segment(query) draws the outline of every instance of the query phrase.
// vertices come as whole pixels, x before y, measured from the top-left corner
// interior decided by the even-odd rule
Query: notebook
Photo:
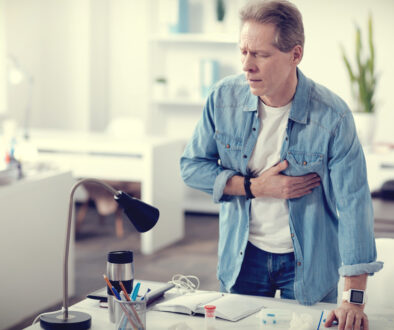
[[[216,317],[226,320],[235,322],[250,315],[255,313],[264,308],[264,303],[258,298],[234,294],[226,294],[218,292],[200,292],[196,293],[190,293],[170,299],[155,305],[152,309],[158,311],[173,312],[187,314],[205,314],[204,305],[215,305],[216,309],[215,313]]]

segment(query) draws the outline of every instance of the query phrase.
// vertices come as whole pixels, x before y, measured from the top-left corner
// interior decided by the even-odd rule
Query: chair
[[[123,237],[124,233],[123,224],[122,212],[118,205],[109,194],[101,189],[97,189],[97,185],[85,183],[83,186],[87,193],[87,197],[86,201],[82,203],[76,215],[76,232],[78,233],[86,216],[87,211],[89,207],[89,201],[93,201],[94,203],[101,222],[103,221],[103,217],[115,213],[115,229],[117,237]],[[144,135],[145,127],[145,123],[141,118],[127,117],[120,117],[112,119],[106,130],[106,133],[114,137],[121,139],[126,139],[133,143],[136,138],[140,138]],[[140,198],[141,186],[140,182],[132,182],[114,181],[102,180],[116,189],[121,190],[136,198]]]
[[[116,236],[119,238],[123,237],[124,233],[122,210],[110,194],[102,189],[98,189],[97,185],[88,183],[84,183],[83,186],[87,193],[88,197],[86,201],[82,203],[76,215],[76,232],[78,233],[86,216],[89,206],[89,202],[93,200],[101,223],[103,222],[104,217],[115,213],[115,228]],[[117,181],[101,180],[118,190],[120,190],[127,193],[133,197],[140,198],[141,184],[138,182],[125,182]]]

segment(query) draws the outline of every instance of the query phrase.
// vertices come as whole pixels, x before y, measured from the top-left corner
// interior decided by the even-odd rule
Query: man
[[[267,296],[274,296],[276,289],[280,290],[282,298],[297,299],[300,304],[310,305],[320,301],[336,303],[339,274],[345,277],[344,289],[363,298],[367,276],[381,269],[383,264],[376,261],[372,206],[366,175],[365,162],[361,146],[357,137],[351,112],[343,101],[329,90],[307,78],[297,67],[303,57],[304,37],[302,18],[297,8],[286,0],[249,3],[241,11],[240,51],[244,74],[225,78],[214,86],[209,96],[201,118],[181,160],[182,177],[189,186],[212,194],[214,201],[221,203],[218,275],[222,291]],[[326,326],[330,326],[336,318],[341,328],[369,329],[362,299],[358,301],[353,294],[351,299],[344,300],[328,317]]]

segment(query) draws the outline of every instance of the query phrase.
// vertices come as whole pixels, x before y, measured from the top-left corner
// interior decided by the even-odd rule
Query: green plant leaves
[[[344,47],[341,45],[342,58],[349,76],[353,94],[357,101],[358,107],[355,111],[370,112],[374,112],[375,108],[374,98],[377,82],[375,70],[375,50],[373,40],[373,25],[372,16],[370,13],[368,20],[368,45],[367,50],[364,50],[362,40],[362,33],[360,27],[356,25],[355,46],[355,67],[352,66],[346,54]]]

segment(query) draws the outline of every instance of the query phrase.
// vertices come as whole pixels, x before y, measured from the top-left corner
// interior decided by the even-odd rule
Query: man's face
[[[275,26],[271,24],[264,24],[253,21],[246,21],[242,27],[240,35],[240,41],[241,59],[243,66],[252,94],[259,96],[268,105],[277,106],[281,106],[281,99],[286,98],[286,94],[296,76],[295,75],[296,67],[299,61],[294,61],[294,49],[287,53],[282,52],[274,46]]]

